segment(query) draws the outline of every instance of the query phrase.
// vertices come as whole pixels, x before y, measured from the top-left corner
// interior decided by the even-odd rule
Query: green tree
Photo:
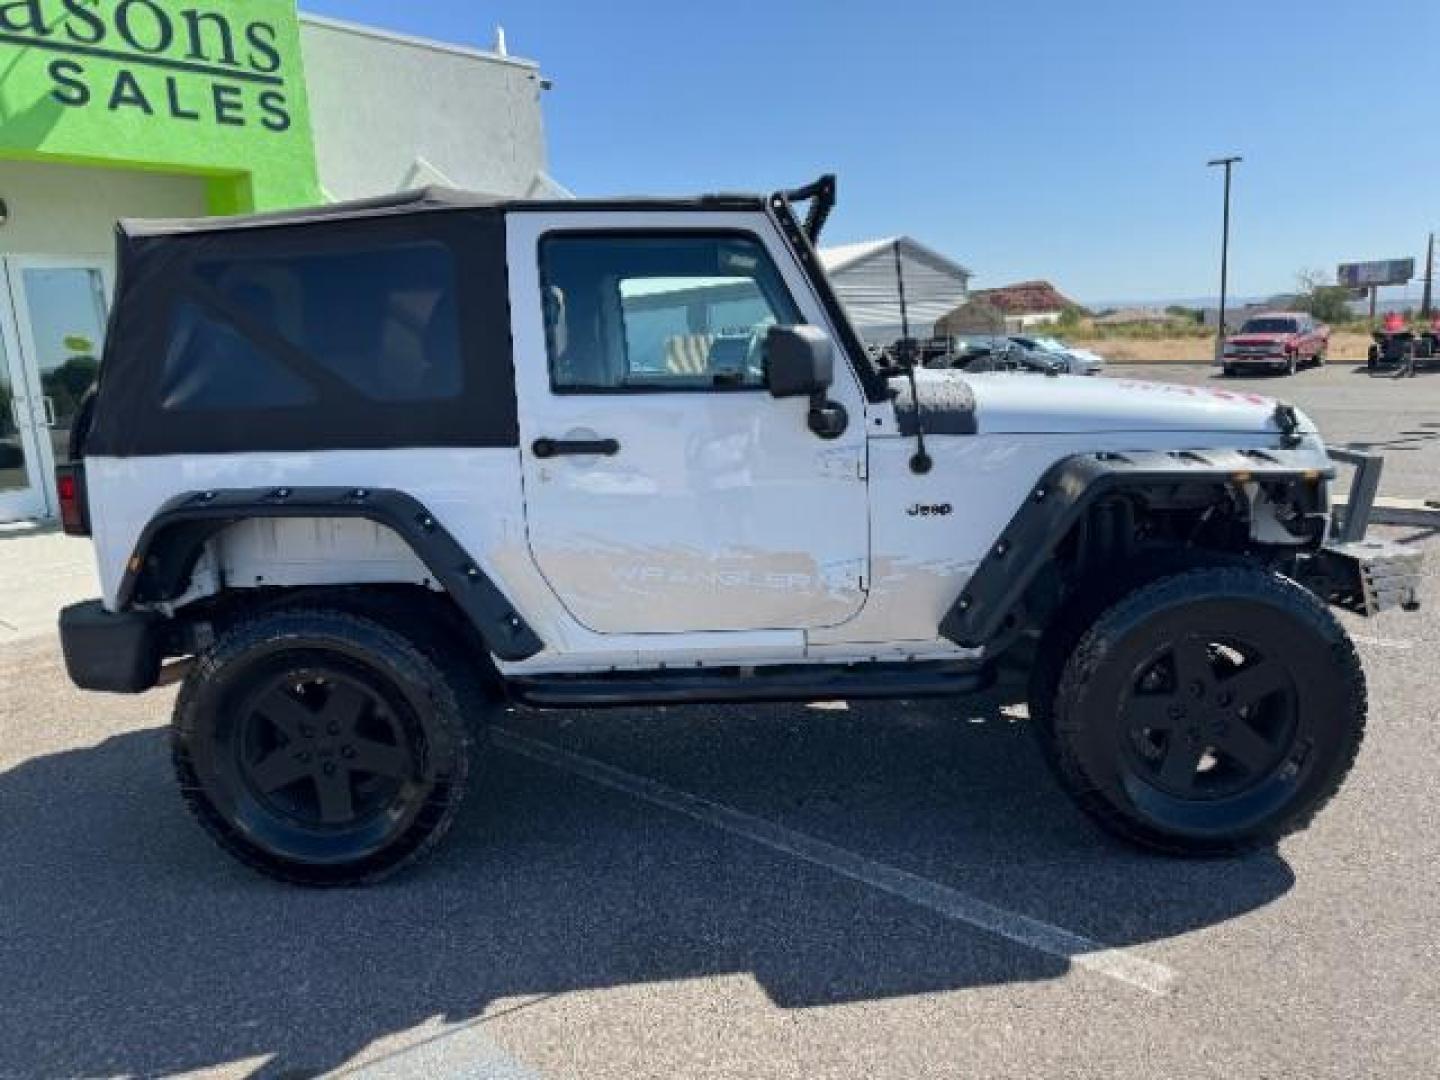
[[[1202,309],[1188,307],[1183,305],[1170,305],[1165,308],[1166,314],[1172,318],[1198,324],[1203,322],[1204,313]]]
[[[1340,323],[1350,320],[1349,302],[1351,294],[1349,289],[1330,283],[1322,271],[1308,270],[1296,275],[1301,290],[1296,301],[1298,308],[1325,323]]]

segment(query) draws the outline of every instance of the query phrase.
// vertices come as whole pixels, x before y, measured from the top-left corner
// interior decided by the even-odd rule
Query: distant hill
[[[1210,310],[1219,307],[1219,294],[1207,296],[1151,299],[1133,299],[1081,300],[1084,307],[1097,312],[1126,309],[1163,309],[1171,305]],[[1381,288],[1379,296],[1378,311],[1403,310],[1419,307],[1424,282],[1418,277],[1407,285]],[[1227,295],[1227,308],[1239,308],[1253,304],[1265,304],[1274,297],[1284,295],[1284,289],[1275,293],[1256,295]],[[1368,310],[1368,301],[1358,301],[1351,305],[1358,314]]]
[[[1181,306],[1189,308],[1209,308],[1218,307],[1219,299],[1218,294],[1211,296],[1152,299],[1140,299],[1082,300],[1084,306],[1093,311],[1128,309],[1163,309],[1169,306]],[[1263,303],[1273,294],[1251,296],[1227,295],[1227,307]]]

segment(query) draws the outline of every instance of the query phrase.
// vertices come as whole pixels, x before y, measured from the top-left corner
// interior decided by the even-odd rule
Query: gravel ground
[[[315,893],[269,884],[229,862],[186,818],[171,779],[164,726],[173,690],[132,698],[81,695],[68,685],[52,638],[42,632],[0,646],[0,1077],[184,1073],[294,1077],[369,1064],[374,1075],[459,1076],[714,1077],[1415,1077],[1440,1075],[1440,821],[1431,766],[1440,760],[1440,697],[1427,643],[1440,641],[1432,580],[1425,611],[1350,623],[1370,674],[1370,735],[1347,787],[1309,831],[1253,858],[1181,862],[1141,855],[1101,839],[1056,790],[1032,745],[1023,715],[1002,693],[961,704],[914,703],[514,715],[455,831],[432,862],[377,889]],[[1386,493],[1420,497],[1439,476],[1440,377],[1396,384],[1337,367],[1284,380],[1244,380],[1244,387],[1279,393],[1316,415],[1333,439],[1382,444],[1391,462]],[[1113,375],[1204,381],[1206,368],[1124,369]],[[1019,943],[1015,929],[1069,933],[1061,950]],[[19,564],[0,538],[0,595]]]

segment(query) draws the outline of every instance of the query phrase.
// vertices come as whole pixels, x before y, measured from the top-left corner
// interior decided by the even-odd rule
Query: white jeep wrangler
[[[1368,612],[1415,602],[1418,555],[1362,541],[1375,469],[1366,462],[1343,531],[1330,517],[1331,456],[1305,416],[1253,394],[1107,380],[880,368],[861,345],[821,270],[812,244],[834,199],[828,178],[789,194],[654,200],[505,202],[434,189],[392,198],[246,218],[121,223],[118,294],[96,394],[58,479],[67,530],[94,538],[104,596],[60,616],[67,669],[81,688],[133,694],[183,674],[173,725],[174,759],[184,800],[223,848],[264,873],[313,886],[375,881],[432,848],[454,820],[493,709],[963,695],[987,687],[1003,669],[1027,672],[1031,723],[1058,777],[1088,814],[1122,837],[1172,853],[1229,853],[1301,828],[1342,782],[1362,740],[1367,694],[1358,656],[1326,602]]]

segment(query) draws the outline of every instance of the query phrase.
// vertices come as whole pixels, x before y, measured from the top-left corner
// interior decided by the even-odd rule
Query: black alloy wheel
[[[285,821],[307,828],[352,828],[395,806],[407,786],[420,780],[421,758],[399,717],[401,710],[363,670],[345,670],[333,661],[321,660],[317,665],[279,672],[245,699],[237,719],[240,729],[234,742],[235,767],[262,808]]]
[[[1277,773],[1295,742],[1297,697],[1292,674],[1277,660],[1269,659],[1255,646],[1234,635],[1216,643],[1197,636],[1184,636],[1141,661],[1132,674],[1130,693],[1121,708],[1126,734],[1126,750],[1135,772],[1162,793],[1186,800],[1219,799],[1243,794]]]

